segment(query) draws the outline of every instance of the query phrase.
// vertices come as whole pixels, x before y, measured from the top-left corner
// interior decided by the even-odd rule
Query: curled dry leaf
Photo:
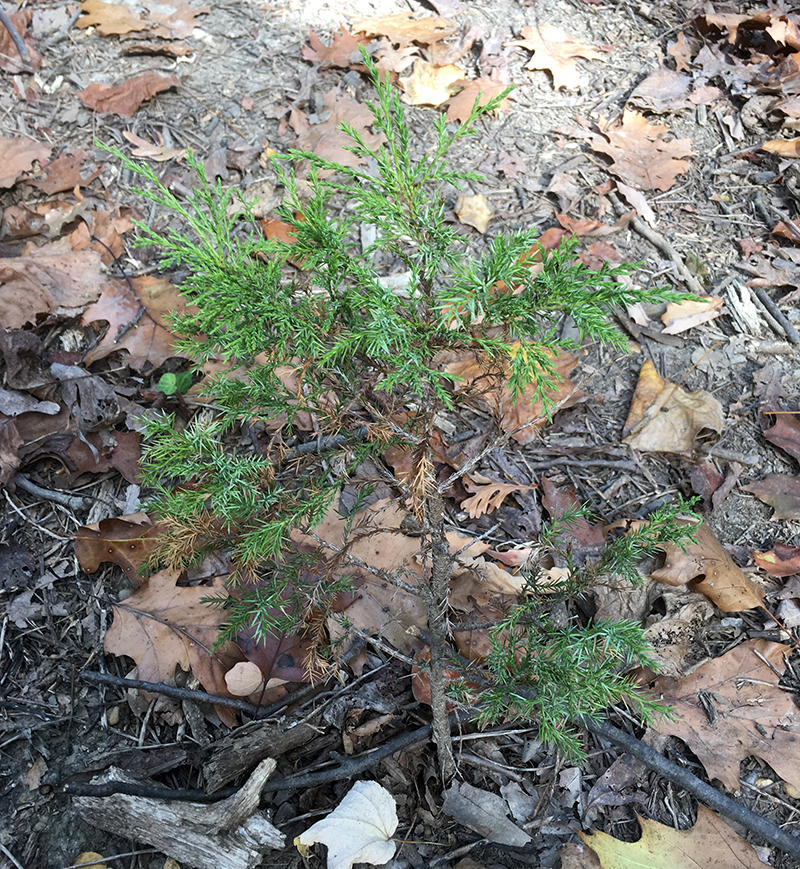
[[[402,100],[410,105],[421,105],[438,106],[450,99],[452,92],[450,88],[455,82],[463,80],[464,71],[454,64],[440,65],[428,63],[422,60],[417,60],[414,64],[412,72],[409,76],[399,78],[399,83],[404,93]]]
[[[319,842],[328,846],[328,869],[351,869],[354,863],[385,864],[394,857],[396,845],[392,838],[399,824],[394,797],[384,788],[375,781],[362,781],[356,783],[333,812],[294,839],[294,843],[302,855],[306,855],[310,846]]]
[[[693,455],[695,441],[699,436],[716,442],[724,427],[724,417],[721,403],[713,396],[702,390],[688,393],[679,386],[663,379],[659,376],[652,361],[646,360],[641,369],[636,388],[623,431],[623,442],[639,450],[673,453],[689,457]]]
[[[456,201],[455,214],[460,222],[473,227],[483,234],[487,231],[489,223],[494,212],[487,199],[482,193],[470,196],[460,195]]]
[[[30,59],[30,66],[22,60],[16,45],[9,32],[7,27],[0,28],[0,69],[10,73],[30,72],[31,69],[40,70],[42,63],[42,56],[34,47],[34,41],[26,34],[33,19],[34,12],[32,8],[22,8],[9,15],[10,22],[23,41]]]
[[[663,138],[667,131],[666,124],[650,125],[644,116],[634,111],[624,110],[621,124],[614,127],[601,127],[601,134],[592,136],[590,142],[592,149],[612,158],[611,172],[625,183],[642,190],[657,189],[663,192],[669,190],[674,184],[678,175],[689,171],[690,163],[682,158],[693,156],[690,139],[674,139],[668,142]]]
[[[664,548],[666,559],[663,567],[652,572],[651,576],[658,581],[673,586],[691,584],[692,589],[703,594],[723,612],[735,612],[761,607],[764,591],[746,576],[731,558],[705,523],[700,523],[691,529],[697,542],[687,544],[684,549],[670,542]]]
[[[708,296],[676,303],[669,303],[666,310],[661,319],[665,326],[663,334],[676,334],[710,321],[718,317],[723,313],[722,308],[724,299]]]
[[[683,739],[698,757],[711,778],[718,778],[731,792],[739,789],[740,762],[753,754],[768,763],[781,778],[796,787],[800,787],[800,739],[796,732],[796,707],[791,693],[782,690],[778,683],[791,647],[759,639],[745,642],[722,656],[702,665],[678,681],[665,677],[655,680],[654,691],[675,713],[673,720],[661,719],[656,729],[659,733]]]
[[[766,864],[759,859],[755,849],[721,818],[703,805],[699,805],[696,824],[688,830],[675,829],[648,818],[638,817],[642,835],[637,842],[621,841],[601,831],[588,834],[579,831],[578,835],[591,850],[597,862],[592,862],[589,856],[573,854],[577,861],[569,864],[569,869],[598,866],[602,869],[621,869],[625,867],[647,867],[651,869],[709,869],[735,866],[739,869],[762,869]],[[562,865],[568,869],[566,859]]]
[[[578,69],[576,58],[593,59],[602,59],[602,54],[596,49],[581,42],[554,25],[541,24],[537,26],[528,26],[521,29],[522,40],[507,43],[522,47],[535,53],[526,66],[531,70],[549,70],[553,77],[553,85],[556,90],[562,87],[569,89],[579,87],[584,81]]]
[[[225,682],[231,694],[238,697],[248,696],[260,690],[264,684],[264,678],[260,668],[254,663],[250,661],[236,663],[225,675]]]
[[[760,149],[780,156],[784,158],[800,158],[800,136],[792,139],[769,140],[762,145]]]
[[[187,149],[182,149],[153,144],[129,131],[123,131],[123,135],[129,142],[135,146],[132,152],[133,156],[153,159],[155,162],[166,162],[172,160],[180,161],[184,159],[187,153]]]
[[[163,76],[153,71],[148,71],[139,76],[115,85],[109,85],[93,81],[76,95],[85,106],[99,113],[113,112],[121,117],[132,117],[141,104],[160,92],[180,85],[180,79],[174,75]]]

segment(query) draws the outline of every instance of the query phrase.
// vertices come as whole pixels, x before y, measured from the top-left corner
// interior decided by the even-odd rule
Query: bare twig
[[[72,496],[60,491],[46,489],[39,486],[21,474],[18,473],[14,475],[13,481],[16,486],[34,496],[60,504],[72,510],[82,510],[91,506],[93,502],[91,498],[78,496]]]
[[[8,32],[24,64],[31,68],[31,58],[22,38],[16,29],[10,18],[0,5],[0,21]]]
[[[681,257],[664,236],[651,228],[635,215],[630,222],[630,226],[639,234],[672,260],[685,284],[694,292],[701,296],[706,294],[705,288],[690,271]],[[625,209],[617,196],[613,192],[607,195],[619,214],[625,213]]]

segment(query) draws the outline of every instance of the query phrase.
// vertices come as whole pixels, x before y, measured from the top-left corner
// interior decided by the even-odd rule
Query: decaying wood
[[[269,757],[260,763],[243,787],[229,798],[213,805],[170,801],[119,794],[103,798],[77,797],[73,803],[86,821],[107,831],[151,845],[185,866],[197,869],[253,869],[262,864],[264,852],[282,848],[285,843],[283,834],[257,811],[261,791],[277,764]],[[137,781],[112,766],[98,781]]]
[[[215,742],[203,769],[207,794],[213,793],[231,781],[248,772],[258,763],[267,758],[281,757],[287,752],[306,744],[319,734],[319,729],[305,723],[301,723],[289,728],[278,726],[273,723],[255,722],[245,727],[233,732]]]

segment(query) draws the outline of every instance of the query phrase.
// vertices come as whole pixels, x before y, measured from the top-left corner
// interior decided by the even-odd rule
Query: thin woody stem
[[[423,594],[428,616],[430,639],[430,681],[433,736],[437,747],[437,752],[443,784],[447,786],[455,775],[456,770],[451,739],[446,697],[444,669],[447,653],[447,611],[450,574],[453,561],[445,534],[444,519],[444,510],[441,493],[433,486],[427,500],[432,559],[430,574]]]

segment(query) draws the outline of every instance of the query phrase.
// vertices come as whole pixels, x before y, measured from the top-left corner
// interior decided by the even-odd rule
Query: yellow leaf
[[[404,92],[403,101],[411,105],[422,105],[439,106],[451,97],[450,85],[463,79],[464,73],[458,66],[451,64],[441,66],[420,60],[415,62],[411,75],[399,78],[399,83]]]
[[[472,226],[482,233],[486,232],[490,220],[494,212],[483,193],[472,196],[459,196],[456,204],[455,213],[461,223]]]

